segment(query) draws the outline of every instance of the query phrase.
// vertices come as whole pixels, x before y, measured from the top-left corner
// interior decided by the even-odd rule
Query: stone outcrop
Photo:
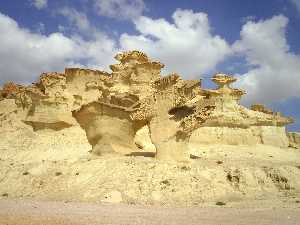
[[[231,88],[230,84],[236,81],[235,77],[224,74],[216,74],[211,79],[219,86],[214,90],[201,88],[201,80],[184,80],[176,73],[162,77],[160,72],[164,65],[149,59],[147,55],[138,51],[132,51],[117,54],[115,58],[119,63],[110,66],[112,73],[87,69],[67,68],[64,73],[43,73],[38,82],[29,86],[23,86],[10,83],[5,85],[0,92],[0,98],[1,104],[5,105],[14,100],[19,120],[33,127],[34,131],[46,129],[57,131],[74,126],[80,125],[85,132],[88,140],[93,148],[92,152],[99,155],[108,154],[121,154],[125,155],[137,153],[142,154],[155,153],[157,159],[183,161],[189,160],[189,144],[213,144],[246,145],[263,144],[288,147],[289,143],[284,126],[294,121],[290,118],[284,117],[279,113],[275,113],[258,104],[254,105],[249,109],[239,104],[239,100],[246,93],[242,90]],[[6,112],[0,112],[1,117]]]
[[[252,110],[265,113],[267,114],[271,114],[272,116],[273,112],[273,111],[265,107],[264,105],[260,104],[254,104],[252,105],[251,106],[251,110]]]
[[[290,147],[297,148],[299,148],[300,150],[300,132],[288,132],[287,134],[289,139],[289,143]]]

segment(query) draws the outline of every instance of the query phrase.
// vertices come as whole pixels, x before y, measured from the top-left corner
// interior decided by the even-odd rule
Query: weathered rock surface
[[[145,126],[144,126],[138,130],[137,131],[135,135],[134,142],[137,146],[137,147],[141,149],[145,152],[152,153],[152,155],[155,155],[156,151],[156,149],[151,140],[149,128],[146,124]]]
[[[299,148],[300,150],[300,132],[288,132],[288,134],[286,135],[288,135],[290,147]]]

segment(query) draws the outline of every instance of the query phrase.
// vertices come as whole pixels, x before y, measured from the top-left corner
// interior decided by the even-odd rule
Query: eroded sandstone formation
[[[239,144],[247,145],[260,144],[265,144],[283,147],[288,147],[289,143],[284,126],[293,122],[292,118],[283,117],[280,113],[274,113],[270,110],[266,110],[262,105],[255,105],[261,107],[251,107],[251,110],[239,104],[240,97],[246,93],[242,90],[230,88],[229,84],[237,80],[236,78],[223,74],[216,74],[212,79],[219,87],[215,90],[202,90],[203,96],[215,103],[215,108],[202,126],[193,132],[190,142],[194,143],[209,144],[213,144],[217,143],[238,145]]]
[[[158,159],[184,161],[190,159],[189,144],[211,144],[248,145],[263,144],[287,147],[291,144],[285,130],[285,125],[294,122],[291,118],[284,117],[279,113],[275,113],[258,104],[254,105],[249,109],[239,104],[241,97],[246,93],[242,90],[231,88],[230,84],[236,81],[235,77],[224,74],[215,74],[212,79],[218,86],[215,90],[201,88],[201,80],[183,80],[177,73],[161,77],[161,70],[165,65],[150,60],[147,55],[138,51],[131,51],[117,54],[115,58],[120,63],[110,66],[112,73],[87,69],[67,68],[64,73],[45,73],[41,75],[39,81],[29,86],[23,86],[10,83],[6,84],[0,92],[1,109],[0,114],[0,119],[12,112],[10,105],[15,105],[13,111],[17,114],[20,121],[33,127],[35,131],[46,129],[57,131],[80,124],[85,131],[88,141],[92,145],[94,154],[141,154],[154,153]],[[289,134],[290,140],[296,143],[296,135]]]

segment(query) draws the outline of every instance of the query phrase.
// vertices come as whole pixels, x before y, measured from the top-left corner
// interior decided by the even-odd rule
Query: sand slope
[[[0,198],[4,199],[11,198],[22,198],[29,199],[105,202],[119,202],[131,204],[157,205],[173,205],[188,206],[199,205],[206,202],[214,202],[221,201],[226,203],[252,200],[277,199],[283,197],[294,199],[300,199],[300,154],[299,150],[291,148],[284,149],[267,146],[246,147],[238,146],[193,146],[192,153],[194,159],[184,163],[163,162],[150,157],[118,156],[106,157],[96,156],[88,152],[88,149],[58,148],[64,145],[42,149],[37,146],[31,149],[2,149],[0,164]]]

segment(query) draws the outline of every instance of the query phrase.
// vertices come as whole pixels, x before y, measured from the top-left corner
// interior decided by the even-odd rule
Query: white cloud
[[[277,100],[285,100],[291,97],[300,97],[300,56],[292,53],[289,48],[286,38],[286,30],[288,19],[284,16],[279,15],[265,21],[253,22],[247,22],[242,28],[240,35],[241,35],[241,39],[234,44],[235,51],[245,56],[247,61],[252,68],[247,73],[243,74],[237,85],[247,90],[248,93],[245,98],[245,103],[259,102],[266,103],[270,103]]]
[[[90,30],[91,26],[89,21],[86,15],[82,12],[80,12],[73,8],[69,8],[65,7],[58,10],[57,13],[62,15],[78,28],[79,31],[81,31],[85,32],[89,30]]]
[[[36,32],[41,34],[45,33],[45,24],[41,22],[40,22],[36,24],[35,28]]]
[[[300,0],[290,0],[290,2],[294,4],[299,13],[300,13]]]
[[[191,10],[185,10],[177,9],[172,16],[173,20],[173,24],[163,19],[154,20],[147,17],[141,17],[134,21],[136,28],[141,34],[136,36],[133,35],[123,34],[120,39],[120,44],[123,49],[136,49],[144,51],[152,57],[161,61],[166,65],[167,72],[177,72],[186,78],[198,78],[203,73],[208,72],[214,68],[218,62],[222,61],[230,52],[230,48],[224,39],[211,33],[210,27],[206,13],[195,13]]]
[[[38,9],[40,9],[38,10],[42,9],[46,8],[48,3],[47,0],[31,0],[32,5]]]
[[[123,20],[129,19],[133,19],[137,18],[142,15],[142,14],[145,9],[145,5],[143,0],[94,0],[95,6],[98,14],[100,15],[118,19]]]
[[[69,22],[69,26],[65,27],[59,26],[58,29],[62,32],[70,32],[76,34],[77,38],[81,37],[97,41],[97,39],[101,40],[104,36],[106,40],[110,40],[109,39],[106,34],[102,32],[90,23],[90,22],[87,15],[83,12],[77,10],[73,8],[64,7],[64,8],[57,10],[55,13],[59,14],[65,17],[65,19]]]
[[[107,66],[112,63],[113,59],[112,58],[116,51],[114,41],[107,38],[106,36],[98,34],[97,40],[86,41],[79,37],[68,37],[60,33],[53,33],[47,36],[32,32],[28,30],[19,27],[17,23],[12,19],[0,13],[0,33],[2,34],[0,37],[0,72],[0,84],[11,80],[16,82],[25,83],[31,82],[35,80],[41,72],[56,71],[62,71],[65,67],[80,64],[80,62],[88,62],[83,64],[92,68],[103,68],[107,69]]]
[[[247,16],[242,18],[241,21],[243,23],[245,23],[249,21],[254,21],[256,18],[256,16],[250,15],[252,16]]]
[[[57,12],[62,15],[69,21],[70,25],[68,28],[74,30],[74,35],[72,38],[81,48],[78,49],[78,53],[81,58],[85,58],[85,66],[92,68],[98,68],[100,64],[102,68],[108,68],[109,64],[113,63],[113,57],[117,50],[115,46],[116,45],[115,41],[111,39],[104,33],[91,24],[86,14],[77,10],[73,8],[69,8],[65,7]],[[106,64],[103,63],[106,62]]]

